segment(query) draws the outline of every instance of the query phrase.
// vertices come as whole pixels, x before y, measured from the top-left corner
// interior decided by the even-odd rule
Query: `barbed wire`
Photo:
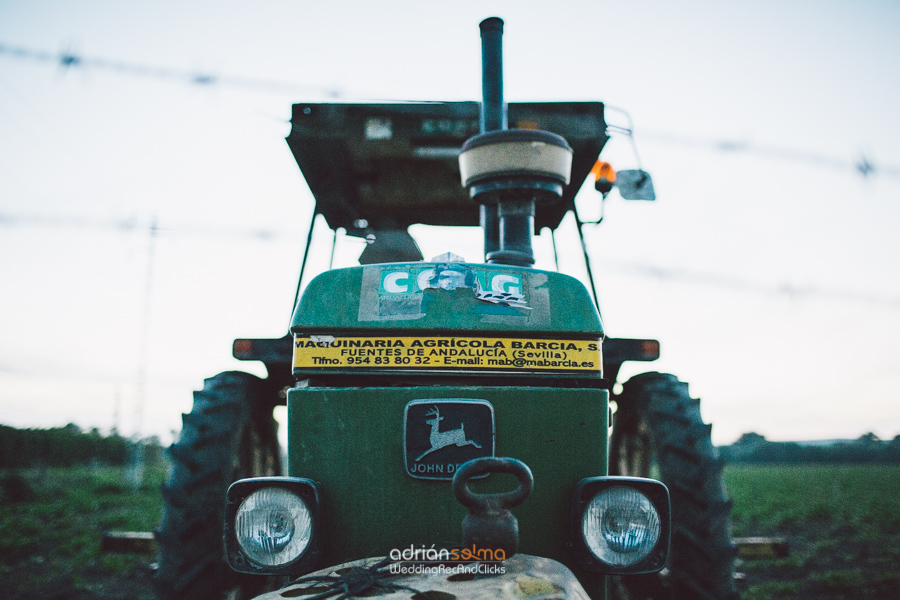
[[[718,140],[677,133],[647,130],[641,130],[641,139],[681,146],[697,147],[703,149],[724,153],[753,155],[774,159],[806,163],[812,166],[830,169],[845,169],[854,170],[863,177],[874,175],[883,175],[900,179],[900,167],[877,164],[861,153],[858,159],[854,161],[802,150],[753,143],[748,141],[722,139]],[[634,133],[630,123],[628,127],[607,124],[608,133],[626,136],[634,144]],[[615,108],[616,111],[628,114],[623,109]]]
[[[812,299],[833,300],[874,305],[892,309],[900,309],[900,298],[850,290],[826,288],[813,285],[799,285],[787,282],[775,284],[767,283],[716,273],[664,267],[640,263],[615,261],[601,259],[600,264],[611,270],[657,280],[661,283],[677,283],[708,286],[732,291],[777,296],[785,296],[793,300]],[[73,216],[53,216],[19,215],[0,213],[0,226],[30,225],[35,226],[60,226],[81,229],[109,229],[124,233],[147,231],[161,236],[174,235],[202,236],[254,242],[269,242],[284,239],[301,241],[300,231],[265,229],[258,230],[190,225],[161,226],[155,221],[140,224],[136,217],[113,219],[95,219]]]
[[[160,67],[103,58],[89,58],[71,51],[51,52],[0,43],[0,54],[18,59],[57,64],[62,68],[94,68],[127,75],[173,81],[202,86],[224,85],[264,91],[316,93],[337,97],[343,95],[339,89],[290,82],[242,77],[226,77],[207,72]],[[880,305],[900,309],[900,299],[852,291],[827,289],[789,284],[771,285],[720,275],[631,263],[606,263],[614,269],[664,281],[708,285],[731,290],[790,296],[794,298],[824,298]],[[715,140],[677,133],[642,131],[642,138],[678,145],[699,147],[726,153],[742,153],[801,162],[828,169],[853,169],[863,176],[878,175],[900,177],[900,168],[877,165],[862,155],[856,162],[804,151],[732,140]],[[110,229],[126,232],[147,229],[135,218],[100,220],[74,216],[17,215],[0,213],[0,226],[28,225]],[[181,234],[267,241],[282,238],[297,238],[297,232],[262,229],[258,230],[196,226],[153,227],[154,231],[163,234]],[[627,111],[611,106],[607,108],[624,114],[628,120],[628,126],[609,125],[609,131],[633,139],[633,127]]]
[[[203,225],[184,225],[161,226],[155,223],[148,224],[140,222],[135,216],[109,219],[100,219],[77,216],[53,216],[0,213],[0,226],[16,226],[21,225],[57,227],[68,227],[78,229],[103,229],[129,233],[140,231],[152,231],[163,236],[180,234],[233,239],[245,238],[254,241],[274,241],[280,239],[300,239],[300,232],[286,230],[219,227]]]
[[[64,69],[83,68],[105,70],[131,76],[173,81],[207,87],[218,85],[243,88],[261,91],[288,93],[313,93],[337,98],[344,95],[343,91],[337,88],[258,78],[225,76],[206,71],[194,71],[156,66],[111,59],[86,57],[71,51],[51,52],[0,43],[0,55],[6,55],[17,59],[48,63],[53,63]]]
[[[57,53],[18,46],[12,46],[0,42],[0,53],[16,59],[57,64],[62,69],[83,68],[99,69],[132,76],[181,82],[193,85],[211,87],[217,85],[259,91],[290,93],[307,93],[347,99],[347,91],[334,87],[318,86],[293,82],[246,77],[221,76],[207,71],[195,71],[155,66],[112,59],[87,57],[69,50]],[[741,140],[711,139],[676,133],[647,131],[641,131],[642,138],[675,145],[699,147],[724,153],[757,155],[775,159],[801,162],[828,169],[852,169],[864,177],[879,175],[900,178],[900,167],[877,164],[861,153],[856,161],[837,158],[801,150],[758,144]],[[609,131],[627,136],[633,140],[633,128],[629,114],[623,109],[607,105],[607,108],[624,114],[628,120],[628,126],[609,125]],[[364,94],[351,95],[354,100],[363,100],[403,102],[419,102],[419,100],[404,100],[381,98],[366,98]]]
[[[861,153],[856,161],[843,159],[807,151],[761,144],[738,140],[715,140],[674,133],[642,131],[641,138],[682,146],[692,146],[725,153],[755,155],[775,159],[806,163],[813,166],[829,169],[847,169],[854,170],[863,177],[878,175],[900,178],[900,168],[877,164],[868,157]]]
[[[601,260],[600,263],[610,269],[629,274],[655,279],[663,283],[674,282],[709,286],[739,292],[748,292],[761,294],[786,296],[793,300],[809,298],[834,300],[877,305],[894,309],[900,309],[900,298],[863,292],[833,288],[826,288],[814,285],[799,285],[787,282],[772,284],[716,273],[658,266],[638,263]]]

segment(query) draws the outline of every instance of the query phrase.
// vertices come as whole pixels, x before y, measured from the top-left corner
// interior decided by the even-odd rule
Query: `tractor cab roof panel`
[[[298,104],[293,106],[292,129],[287,142],[317,202],[317,209],[332,229],[342,227],[353,235],[360,235],[367,227],[377,230],[405,229],[412,224],[448,226],[479,226],[479,207],[461,184],[458,160],[460,149],[466,140],[479,133],[480,105],[476,102],[430,102],[395,104]],[[555,229],[573,204],[574,196],[589,173],[607,139],[603,104],[598,102],[561,102],[557,103],[509,103],[508,120],[511,128],[544,130],[563,136],[574,150],[571,181],[559,202],[538,207],[534,224],[537,231],[545,227]]]

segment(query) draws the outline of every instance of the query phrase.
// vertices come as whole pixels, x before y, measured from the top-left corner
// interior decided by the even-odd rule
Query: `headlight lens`
[[[645,495],[633,488],[616,486],[604,490],[593,497],[584,510],[581,527],[584,540],[589,549],[597,558],[605,563],[618,567],[625,567],[633,565],[641,561],[653,550],[660,538],[661,528],[660,516],[653,504]]]
[[[310,509],[302,499],[288,490],[278,487],[270,487],[257,490],[248,496],[238,508],[235,520],[235,535],[241,549],[249,559],[263,566],[274,567],[290,563],[302,555],[310,544],[313,527],[313,519]]]

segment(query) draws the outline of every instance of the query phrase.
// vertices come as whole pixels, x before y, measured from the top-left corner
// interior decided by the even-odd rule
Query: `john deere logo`
[[[474,458],[494,455],[494,418],[492,405],[483,400],[451,399],[425,399],[413,401],[406,405],[404,423],[405,468],[410,477],[426,479],[452,479],[459,465]]]

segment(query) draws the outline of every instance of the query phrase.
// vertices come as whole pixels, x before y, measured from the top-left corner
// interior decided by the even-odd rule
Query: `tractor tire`
[[[624,384],[622,393],[615,397],[618,406],[610,447],[610,474],[646,477],[655,476],[667,486],[670,493],[672,513],[671,545],[667,568],[658,574],[615,577],[610,586],[611,596],[631,600],[733,600],[739,597],[734,581],[734,559],[736,552],[731,540],[730,521],[731,501],[727,498],[723,477],[723,463],[710,439],[711,425],[704,424],[700,413],[699,400],[690,398],[687,385],[671,375],[652,372],[635,376]]]
[[[277,437],[277,425],[271,413],[278,395],[267,381],[246,373],[231,371],[205,380],[203,390],[194,392],[193,411],[183,415],[183,427],[178,441],[169,448],[171,465],[167,480],[162,489],[164,503],[161,521],[155,533],[158,550],[158,565],[154,579],[155,592],[160,600],[213,600],[226,597],[238,598],[265,591],[258,577],[238,576],[225,564],[223,539],[225,496],[228,486],[236,480],[247,477],[281,474],[281,453]]]

